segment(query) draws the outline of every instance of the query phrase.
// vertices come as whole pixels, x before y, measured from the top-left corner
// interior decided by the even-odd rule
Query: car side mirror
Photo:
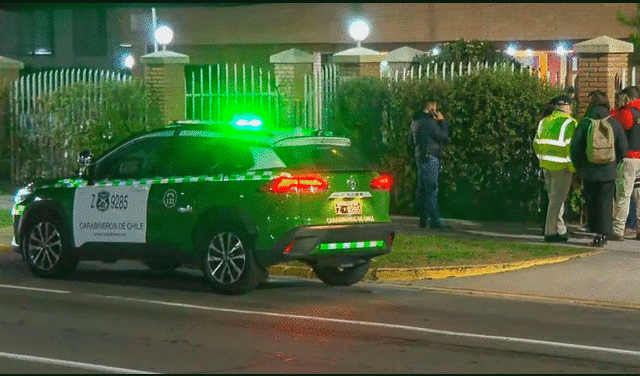
[[[78,157],[78,162],[81,166],[79,170],[79,176],[83,179],[90,180],[92,167],[91,163],[93,162],[93,153],[89,150],[85,150],[80,153]]]
[[[90,150],[85,150],[80,153],[77,160],[80,165],[84,167],[88,166],[93,160],[94,155],[93,154]]]

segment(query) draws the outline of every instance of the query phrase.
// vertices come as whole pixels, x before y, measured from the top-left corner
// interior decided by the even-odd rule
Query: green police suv
[[[80,154],[81,169],[78,177],[37,182],[20,189],[14,197],[14,249],[22,255],[34,274],[44,277],[67,277],[81,259],[111,262],[122,259],[142,259],[151,269],[172,270],[182,265],[199,265],[216,292],[243,294],[253,289],[267,277],[267,266],[287,260],[300,260],[309,264],[320,279],[330,285],[351,285],[363,279],[373,257],[390,252],[395,233],[389,218],[389,196],[391,178],[366,167],[347,138],[315,135],[301,131],[273,132],[259,130],[261,121],[238,119],[230,129],[197,122],[181,122],[128,139],[96,159],[87,151]]]

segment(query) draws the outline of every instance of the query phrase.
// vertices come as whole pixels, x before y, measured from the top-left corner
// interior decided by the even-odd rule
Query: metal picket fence
[[[51,148],[42,142],[42,127],[38,126],[36,118],[37,113],[42,116],[42,100],[51,93],[79,82],[98,84],[105,81],[115,81],[122,82],[131,80],[130,75],[114,71],[91,69],[56,69],[27,74],[12,83],[9,96],[9,127],[11,147],[11,178],[14,183],[18,180],[19,170],[26,163],[31,162],[20,157],[24,147],[22,141],[28,139],[30,147],[41,152],[43,157],[49,158],[48,168],[52,171],[35,171],[35,177],[61,176],[70,172],[62,170],[60,159],[64,157],[64,150],[48,150]],[[83,108],[87,108],[100,102],[101,94],[99,90],[86,91],[82,104]]]
[[[267,119],[277,119],[282,110],[283,104],[275,83],[275,77],[271,71],[250,65],[225,63],[227,64],[199,65],[189,65],[185,67],[186,91],[185,104],[187,120],[206,120],[218,124],[228,123],[234,114],[238,113],[257,112]]]

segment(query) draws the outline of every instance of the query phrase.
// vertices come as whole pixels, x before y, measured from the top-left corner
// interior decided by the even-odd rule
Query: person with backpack
[[[640,92],[634,87],[630,86],[621,91],[618,95],[618,107],[611,111],[611,117],[619,122],[625,132],[628,143],[628,150],[617,172],[615,200],[613,215],[613,233],[610,240],[623,241],[625,226],[630,209],[630,200],[636,179],[640,177]],[[636,239],[640,239],[640,233],[636,232]],[[640,204],[636,201],[636,205]]]
[[[547,116],[539,122],[536,134],[533,141],[533,149],[540,163],[544,178],[548,197],[548,203],[544,233],[544,241],[549,242],[562,242],[568,240],[567,229],[563,219],[565,202],[568,196],[572,181],[572,174],[576,171],[570,159],[570,144],[578,122],[571,115],[571,99],[564,94],[551,100],[545,112]]]
[[[606,94],[599,90],[589,93],[590,102],[586,111],[585,116],[579,124],[571,144],[571,159],[583,184],[586,204],[588,229],[595,234],[592,245],[602,247],[607,243],[607,238],[612,235],[613,203],[617,165],[621,163],[627,152],[627,139],[619,122],[609,116],[609,102]]]

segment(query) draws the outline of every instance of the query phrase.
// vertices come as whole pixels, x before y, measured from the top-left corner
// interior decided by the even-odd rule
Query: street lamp
[[[557,46],[556,52],[557,54],[562,56],[567,54],[568,52],[568,50],[563,46],[565,45],[561,44]]]
[[[441,51],[439,47],[435,46],[437,47],[434,47],[431,51],[431,52],[434,56],[440,54]]]
[[[135,64],[135,60],[133,56],[130,54],[124,58],[124,65],[128,70],[132,69]]]
[[[155,30],[154,36],[156,41],[163,46],[163,50],[166,50],[166,45],[172,41],[173,37],[173,31],[167,26],[161,26]]]
[[[361,41],[365,39],[369,34],[369,26],[365,21],[359,20],[352,23],[349,29],[349,33],[353,39],[357,41],[357,47],[361,47]]]
[[[516,51],[517,52],[516,48],[512,45],[506,49],[506,53],[511,56],[515,55]]]

